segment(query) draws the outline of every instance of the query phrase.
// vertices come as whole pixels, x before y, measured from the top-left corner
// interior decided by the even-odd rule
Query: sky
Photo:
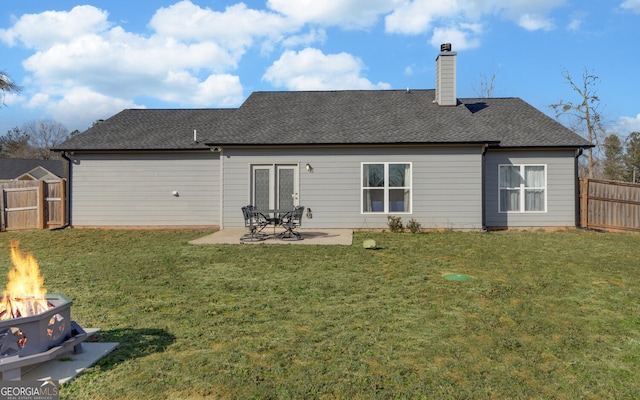
[[[21,93],[4,95],[4,106],[0,106],[0,135],[35,120],[47,119],[63,123],[69,131],[84,131],[99,119],[106,119],[126,108],[237,108],[254,91],[334,90],[355,89],[433,89],[435,85],[435,61],[442,43],[450,43],[457,54],[457,97],[479,97],[484,84],[493,80],[493,97],[520,97],[549,116],[555,116],[550,105],[562,101],[581,101],[563,76],[563,70],[580,84],[584,74],[598,76],[595,88],[600,100],[600,110],[610,130],[623,136],[640,129],[640,102],[635,101],[640,90],[638,41],[640,37],[640,0],[248,0],[244,2],[215,0],[129,1],[111,0],[3,0],[0,9],[0,69],[22,88]]]

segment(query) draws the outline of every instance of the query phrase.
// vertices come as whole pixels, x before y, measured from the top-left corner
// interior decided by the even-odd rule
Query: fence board
[[[52,181],[13,181],[0,183],[1,194],[0,199],[0,231],[31,229],[40,229],[60,227],[66,223],[66,179]]]
[[[581,226],[591,228],[597,228],[617,230],[640,231],[640,185],[622,182],[612,181],[594,180],[580,177],[580,198]]]

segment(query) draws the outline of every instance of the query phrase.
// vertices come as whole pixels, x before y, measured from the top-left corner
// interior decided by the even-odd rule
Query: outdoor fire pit
[[[62,294],[49,294],[41,287],[43,279],[40,275],[38,265],[30,254],[25,255],[17,249],[17,243],[12,242],[11,255],[14,267],[9,273],[9,279],[0,306],[0,370],[3,380],[20,380],[22,367],[47,361],[65,352],[72,350],[78,353],[82,352],[81,342],[87,338],[86,332],[72,320],[70,314],[72,301]]]

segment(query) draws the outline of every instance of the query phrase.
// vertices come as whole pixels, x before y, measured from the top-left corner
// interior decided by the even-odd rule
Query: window
[[[499,212],[546,212],[546,166],[542,165],[499,165]]]
[[[390,213],[394,212],[403,213],[409,213],[411,210],[411,163],[362,163],[362,213]]]

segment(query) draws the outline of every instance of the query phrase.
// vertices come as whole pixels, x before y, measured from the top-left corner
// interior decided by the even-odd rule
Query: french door
[[[252,204],[258,209],[287,209],[292,210],[298,203],[299,196],[298,191],[299,186],[298,179],[298,166],[286,164],[272,164],[270,165],[252,165],[252,172],[251,192]]]

